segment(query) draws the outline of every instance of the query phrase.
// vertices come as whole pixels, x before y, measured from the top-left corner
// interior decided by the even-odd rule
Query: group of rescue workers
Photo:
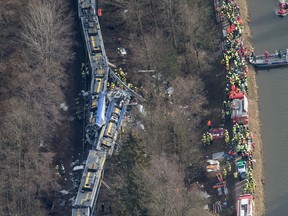
[[[214,138],[212,133],[209,131],[211,130],[207,131],[209,132],[203,133],[202,138],[202,142],[203,146],[205,146],[213,144],[213,142]],[[230,138],[229,136],[229,133],[227,129],[225,129],[224,134],[225,140],[225,142],[228,146]]]
[[[250,57],[255,58],[254,51],[252,47],[249,50],[243,46],[243,41],[241,37],[243,33],[243,22],[240,16],[240,12],[239,8],[233,0],[220,0],[220,7],[215,9],[220,15],[221,23],[229,23],[229,26],[227,27],[223,46],[223,58],[221,63],[225,65],[226,75],[226,86],[225,91],[227,99],[223,103],[222,117],[224,122],[229,118],[231,120],[232,108],[232,104],[233,96],[238,93],[248,94],[248,84],[247,80],[248,74],[248,69],[247,62]],[[231,132],[232,138],[230,139],[228,130],[225,130],[224,135],[225,142],[229,148],[228,155],[235,159],[237,155],[242,157],[242,159],[247,167],[247,175],[245,187],[243,189],[243,193],[255,193],[256,183],[253,177],[254,160],[253,156],[253,152],[255,145],[252,134],[247,126],[248,125],[241,125],[237,124],[234,124]],[[240,177],[237,169],[232,173],[232,167],[229,162],[222,170],[222,176],[224,180],[231,173],[236,181]],[[202,137],[202,142],[207,143],[207,132]]]
[[[231,100],[235,94],[241,92],[247,94],[248,92],[248,84],[247,80],[248,74],[247,60],[251,57],[255,59],[254,50],[251,46],[250,50],[249,50],[243,46],[243,41],[241,37],[243,30],[243,22],[240,16],[240,12],[239,8],[233,0],[223,0],[220,10],[220,14],[222,22],[226,20],[228,21],[230,26],[226,30],[226,38],[224,44],[223,58],[222,63],[225,64],[226,74],[226,88],[225,90],[228,100],[223,102],[223,106],[222,117],[225,121],[226,117],[231,115]],[[252,134],[248,127],[236,123],[233,127],[232,132],[232,139],[230,139],[225,137],[225,142],[229,144],[229,154],[235,157],[236,154],[241,156],[243,160],[247,162],[248,166],[248,176],[247,181],[243,190],[244,193],[254,193],[256,185],[252,173],[254,165],[253,152],[255,145]],[[226,169],[223,170],[223,177],[227,177],[227,169],[229,174],[231,171],[231,166],[229,163]],[[239,174],[237,168],[233,174],[234,179],[238,179]]]
[[[202,137],[202,142],[204,146],[213,144],[213,137],[212,133],[208,132],[207,132],[203,134]]]
[[[227,168],[223,168],[222,175],[223,179],[226,179],[227,175],[230,175],[232,172],[232,167],[230,163],[228,163],[226,167]]]
[[[81,72],[82,82],[85,82],[86,76],[90,75],[89,74],[89,69],[87,64],[83,63],[82,62],[81,68]]]
[[[61,176],[65,175],[65,169],[63,164],[61,162],[59,165],[58,163],[55,167],[56,174],[59,176]]]
[[[288,63],[288,54],[287,56],[288,52],[288,49],[286,49],[286,53],[285,51],[283,54],[281,50],[276,50],[274,56],[278,58],[280,60],[281,60],[283,56],[286,60]],[[269,61],[269,57],[270,55],[267,50],[264,52],[265,61],[267,62]]]
[[[132,85],[131,83],[127,83],[127,78],[126,80],[127,73],[126,68],[118,67],[119,68],[115,68],[114,71],[115,75],[126,85],[128,86],[128,88],[136,92],[138,92],[138,88],[137,87]],[[120,84],[122,83],[116,82],[118,81],[112,78],[110,78],[108,83],[107,84],[108,89],[111,90],[115,88],[116,87],[124,88],[125,87]],[[121,61],[123,64],[123,60],[126,64],[126,61],[124,57],[122,55],[122,59]],[[117,49],[117,53],[119,56],[119,50],[120,48]]]
[[[127,81],[126,77],[127,73],[126,69],[119,67],[114,70],[115,75],[125,84],[132,90],[136,92],[138,91],[137,87],[134,87],[131,83],[127,83]],[[82,63],[81,70],[82,82],[85,82],[86,76],[89,76],[89,69],[87,64]],[[107,81],[107,86],[110,91],[116,87],[124,87],[120,85],[122,84],[120,83],[119,83],[115,80],[111,79],[110,78],[108,83]],[[123,60],[122,61],[123,63]]]
[[[243,33],[243,28],[244,28],[242,19],[240,17],[240,13],[239,8],[234,1],[230,0],[224,0],[219,8],[216,9],[220,12],[221,21],[230,23],[226,30],[226,36],[224,40],[223,49],[223,58],[221,63],[225,65],[226,73],[226,86],[225,91],[227,96],[229,100],[237,93],[241,92],[248,93],[248,86],[247,81],[248,71],[247,60],[251,55],[254,56],[254,51],[252,47],[249,50],[243,46],[243,41],[241,37]],[[225,119],[225,116],[230,116],[231,105],[229,101],[225,101],[223,104],[222,118]]]
[[[248,172],[248,178],[246,180],[245,185],[243,189],[243,193],[245,193],[254,194],[256,189],[256,182],[253,177],[252,170],[253,172],[253,168],[251,167],[249,167]]]

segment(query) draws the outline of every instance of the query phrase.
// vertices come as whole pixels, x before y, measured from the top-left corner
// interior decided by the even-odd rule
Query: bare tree
[[[144,118],[144,123],[147,127],[145,132],[141,133],[142,138],[148,147],[148,151],[151,151],[151,153],[160,155],[162,151],[168,154],[178,154],[179,162],[184,166],[185,166],[191,163],[197,163],[200,157],[201,148],[200,141],[199,125],[206,112],[204,108],[203,108],[207,101],[205,97],[204,85],[200,78],[197,75],[184,78],[178,77],[168,85],[158,84],[152,85],[153,82],[149,82],[151,90],[151,96],[147,105],[147,114]],[[166,92],[167,87],[173,87],[174,91],[170,97]]]
[[[12,25],[0,33],[0,38],[7,38],[7,44],[12,47],[15,37],[8,37],[12,30],[16,28],[21,35],[22,43],[17,43],[17,50],[13,48],[9,56],[6,52],[3,60],[1,53],[0,72],[1,76],[0,81],[1,90],[0,112],[1,116],[0,129],[0,156],[1,162],[0,167],[1,171],[0,180],[0,199],[1,203],[0,210],[3,215],[48,215],[47,210],[43,205],[47,203],[41,202],[41,198],[53,192],[52,185],[57,186],[53,176],[53,169],[51,165],[54,153],[43,153],[39,151],[40,143],[44,142],[48,150],[52,145],[51,139],[56,138],[60,125],[64,126],[58,105],[65,99],[63,90],[66,85],[67,77],[64,67],[73,57],[73,44],[71,27],[73,23],[66,1],[39,0],[30,0],[24,3],[11,0],[11,5],[13,9],[6,13],[2,13],[5,8],[11,9],[9,4],[1,2],[0,17],[0,26],[2,22],[1,18],[7,19],[11,17],[18,18],[16,14],[21,16],[21,28],[9,19],[5,24]],[[22,52],[24,48],[26,55]]]
[[[35,215],[40,214],[40,201],[35,198],[39,182],[37,175],[42,177],[52,175],[49,167],[43,165],[42,159],[38,151],[40,140],[46,136],[45,116],[43,119],[43,115],[35,116],[34,110],[27,108],[27,104],[25,101],[12,99],[5,102],[8,103],[7,108],[11,110],[5,117],[1,130],[1,145],[2,149],[1,154],[3,161],[1,165],[3,175],[1,179],[6,189],[1,190],[3,202],[2,203],[6,215]]]
[[[72,48],[73,41],[71,38],[73,34],[72,27],[73,22],[71,22],[71,12],[68,11],[69,9],[67,1],[55,0],[29,0],[24,13],[21,19],[23,27],[23,31],[21,35],[24,43],[26,44],[29,50],[29,54],[31,54],[36,61],[34,62],[46,62],[46,64],[56,61],[56,62],[65,63],[69,62],[73,56]]]
[[[159,215],[168,216],[178,216],[197,215],[201,215],[205,216],[212,215],[211,213],[204,210],[203,209],[205,202],[201,195],[200,190],[192,189],[194,190],[189,190],[184,187],[183,180],[183,172],[176,162],[171,162],[176,160],[172,158],[168,159],[166,155],[162,154],[162,155],[154,157],[151,162],[151,166],[148,170],[144,171],[144,179],[146,183],[146,187],[150,189],[151,194],[151,201],[148,206],[149,211],[150,215],[155,216]]]
[[[21,29],[21,26],[19,20],[19,13],[21,13],[21,9],[20,9],[25,3],[18,0],[11,0],[7,1],[1,1],[0,4],[0,30],[1,28],[0,37],[0,62],[4,60],[5,56],[6,57],[17,49],[19,49],[17,42],[19,39],[19,29]]]

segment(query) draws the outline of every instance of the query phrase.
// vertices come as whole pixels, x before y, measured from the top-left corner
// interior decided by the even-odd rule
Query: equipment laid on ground
[[[217,152],[212,154],[212,159],[215,160],[224,160],[226,155],[224,152]]]
[[[127,52],[125,48],[121,47],[116,49],[118,50],[117,51],[118,55],[121,55],[119,56],[123,57],[128,54],[127,53]]]
[[[212,160],[210,159],[205,162],[209,163],[210,164],[206,166],[207,173],[208,172],[212,172],[219,171],[220,169],[220,165],[219,161],[215,160]]]
[[[224,193],[222,193],[222,188],[225,195],[229,194],[228,193],[228,189],[226,185],[226,183],[223,179],[222,174],[218,172],[217,174],[216,172],[216,176],[219,182],[214,185],[213,188],[216,189],[217,189],[218,195],[219,196],[220,196]]]
[[[222,211],[222,208],[221,201],[218,201],[214,203],[213,206],[213,213],[216,214]]]
[[[253,216],[253,196],[250,194],[243,194],[245,195],[240,195],[237,199],[236,207],[237,211],[237,216]]]
[[[232,95],[231,94],[230,98],[232,101],[231,106],[232,112],[231,117],[233,121],[233,124],[239,124],[248,125],[248,100],[245,94],[243,93],[236,93]]]

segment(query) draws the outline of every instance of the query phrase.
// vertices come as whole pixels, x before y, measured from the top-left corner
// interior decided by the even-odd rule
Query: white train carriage
[[[109,121],[109,122],[106,126],[105,131],[102,138],[101,139],[101,144],[105,146],[106,147],[111,148],[115,143],[117,138],[118,132],[117,127],[117,123],[113,122],[114,121]]]
[[[72,216],[91,216],[97,199],[98,195],[100,189],[102,176],[104,172],[104,165],[106,158],[106,151],[100,151],[90,150],[86,163],[79,189],[74,203],[72,207]]]
[[[90,112],[88,112],[88,118],[86,136],[92,146],[98,150],[90,150],[86,163],[82,178],[72,210],[72,216],[92,216],[100,188],[102,175],[103,175],[104,165],[106,158],[106,154],[112,154],[115,143],[118,134],[119,124],[121,124],[122,118],[125,111],[122,108],[122,103],[118,104],[109,111],[109,118],[104,117],[107,103],[106,98],[106,88],[108,77],[108,72],[109,68],[103,41],[99,20],[96,13],[97,6],[96,4],[96,0],[78,0],[78,11],[81,22],[82,30],[85,42],[85,48],[89,59],[91,80],[89,92],[91,93],[90,105]],[[110,148],[107,148],[103,148],[103,146]]]

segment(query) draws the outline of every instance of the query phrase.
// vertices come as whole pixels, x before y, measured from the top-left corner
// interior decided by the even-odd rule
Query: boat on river
[[[251,64],[254,66],[259,68],[274,67],[286,65],[288,65],[288,56],[285,54],[287,53],[283,53],[280,59],[279,56],[275,54],[270,54],[268,55],[268,59],[266,59],[265,55],[261,55],[255,56],[253,59],[252,56],[249,60],[250,64]]]
[[[279,0],[279,4],[277,9],[275,11],[276,15],[284,17],[285,16],[288,14],[288,3],[284,0]]]

